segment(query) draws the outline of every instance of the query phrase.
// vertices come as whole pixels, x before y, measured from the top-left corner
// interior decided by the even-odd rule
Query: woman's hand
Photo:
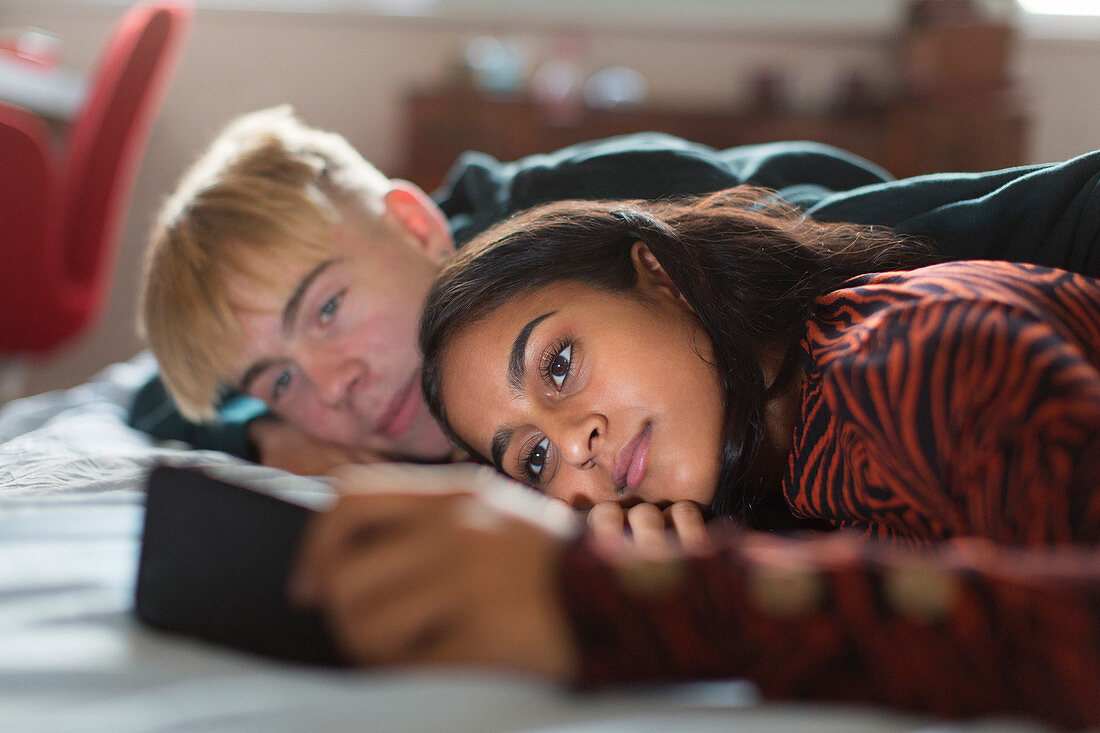
[[[589,528],[601,546],[611,552],[630,545],[640,556],[660,560],[674,554],[703,552],[710,546],[702,511],[698,505],[690,501],[679,501],[662,510],[655,505],[644,503],[625,508],[615,502],[603,502],[592,507],[587,516]]]
[[[302,605],[318,607],[326,616],[343,651],[357,664],[458,663],[505,667],[567,681],[574,672],[576,651],[558,600],[555,565],[563,543],[577,528],[571,511],[560,503],[546,500],[484,469],[469,466],[413,467],[388,465],[342,469],[336,477],[345,493],[331,511],[318,516],[307,532],[291,584],[292,598]]]

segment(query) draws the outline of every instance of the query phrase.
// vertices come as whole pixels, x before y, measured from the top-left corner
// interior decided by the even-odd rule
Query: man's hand
[[[273,416],[265,416],[252,420],[247,427],[248,438],[256,448],[260,464],[302,475],[315,476],[327,474],[342,465],[374,463],[384,460],[381,456],[363,449],[356,449],[316,438],[295,425]]]
[[[612,552],[630,546],[638,555],[656,560],[683,553],[697,553],[706,551],[710,545],[702,512],[698,505],[690,501],[679,501],[663,510],[652,504],[644,503],[627,508],[613,502],[603,502],[592,507],[587,514],[588,524],[597,541],[603,548]]]
[[[565,681],[573,675],[577,653],[558,600],[555,564],[565,540],[578,529],[571,510],[562,503],[547,500],[484,469],[470,466],[418,467],[386,465],[346,468],[336,474],[343,496],[332,510],[317,517],[307,532],[291,584],[291,597],[301,605],[318,607],[326,616],[342,649],[359,664],[460,663],[509,668]]]

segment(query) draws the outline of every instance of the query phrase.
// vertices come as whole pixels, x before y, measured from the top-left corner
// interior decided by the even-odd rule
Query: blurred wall
[[[133,329],[136,290],[145,238],[160,201],[188,163],[225,122],[238,113],[289,101],[309,123],[341,132],[382,170],[396,171],[406,142],[402,134],[402,97],[409,88],[440,82],[464,43],[481,31],[514,36],[537,61],[553,43],[554,27],[526,30],[502,22],[486,28],[462,21],[347,14],[328,15],[200,10],[151,139],[139,176],[117,264],[115,285],[109,308],[89,335],[33,368],[27,393],[68,386],[84,381],[102,366],[131,356],[141,347]],[[649,79],[652,100],[693,106],[724,105],[745,96],[747,75],[762,63],[778,58],[793,78],[795,96],[808,102],[820,97],[818,90],[848,69],[859,69],[877,90],[888,90],[894,79],[893,34],[870,30],[813,32],[784,30],[706,31],[691,35],[652,27],[631,33],[608,25],[590,32],[585,64],[589,71],[617,63],[635,67]],[[1032,161],[1059,160],[1100,146],[1100,118],[1094,101],[1100,97],[1100,39],[1063,42],[1025,38],[1018,49],[1017,66],[1032,124]],[[89,68],[121,7],[56,3],[49,0],[0,0],[0,27],[38,26],[63,38],[65,61],[80,68]]]

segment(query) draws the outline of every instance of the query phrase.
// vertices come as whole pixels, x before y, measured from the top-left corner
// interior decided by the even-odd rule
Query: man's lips
[[[394,397],[376,422],[376,431],[389,439],[397,439],[404,435],[408,430],[419,411],[421,399],[419,390],[420,380],[417,372],[410,380]]]
[[[648,456],[651,443],[651,424],[647,422],[639,433],[620,449],[615,461],[612,477],[616,489],[628,489],[635,492],[645,475],[648,462]]]

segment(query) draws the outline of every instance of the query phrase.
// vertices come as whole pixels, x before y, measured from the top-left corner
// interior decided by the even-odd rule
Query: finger
[[[631,531],[633,543],[643,557],[662,557],[670,551],[671,547],[667,536],[664,516],[659,508],[652,504],[644,503],[632,507],[627,511],[626,518]]]
[[[424,645],[437,638],[442,624],[455,616],[454,605],[462,589],[454,587],[458,575],[448,552],[437,543],[429,532],[405,537],[382,548],[372,548],[349,554],[325,576],[320,591],[321,607],[342,647],[353,660],[362,663],[390,663],[408,659]]]
[[[666,522],[672,526],[683,550],[690,553],[698,553],[706,551],[709,546],[709,538],[702,511],[698,505],[691,501],[678,501],[665,510]]]
[[[565,502],[548,496],[529,487],[502,476],[496,474],[491,478],[485,478],[476,492],[476,501],[484,506],[488,510],[518,518],[539,526],[545,530],[560,536],[572,536],[580,531],[580,524],[572,507]]]
[[[330,563],[321,570],[315,585],[319,601],[323,604],[353,604],[360,598],[371,600],[404,594],[421,585],[439,581],[442,572],[444,579],[453,574],[455,560],[449,542],[440,540],[439,526],[425,522],[396,529],[386,537],[372,538],[359,544],[347,546],[342,554],[334,557]]]
[[[338,487],[342,493],[389,493],[440,494],[478,491],[487,485],[500,480],[491,468],[474,464],[451,464],[444,466],[430,466],[411,464],[377,463],[368,465],[358,464],[341,466],[332,471],[331,475],[336,478]]]
[[[340,494],[399,493],[422,495],[459,494],[475,495],[490,508],[523,518],[563,537],[572,536],[580,530],[571,509],[564,503],[550,498],[498,473],[489,467],[470,463],[444,466],[431,466],[392,463],[368,465],[343,465],[332,472]]]
[[[424,582],[411,584],[387,593],[374,593],[362,589],[356,594],[348,593],[325,607],[326,615],[338,643],[353,661],[363,664],[388,664],[411,661],[430,655],[459,617],[455,607],[455,595],[446,584],[446,578],[422,578]]]
[[[625,511],[622,506],[614,502],[601,502],[589,509],[585,517],[587,525],[596,538],[607,541],[620,540],[624,537],[626,527],[625,522]]]
[[[602,551],[613,553],[621,549],[626,543],[625,511],[621,505],[613,502],[602,502],[592,507],[586,514],[586,521],[589,528],[594,542]]]
[[[342,497],[330,511],[321,513],[311,520],[300,544],[295,565],[291,572],[290,593],[291,599],[302,606],[315,602],[318,583],[350,548],[368,542],[378,543],[402,528],[418,524],[438,525],[452,515],[447,509],[458,497],[454,495],[445,496],[385,494],[348,496]]]

